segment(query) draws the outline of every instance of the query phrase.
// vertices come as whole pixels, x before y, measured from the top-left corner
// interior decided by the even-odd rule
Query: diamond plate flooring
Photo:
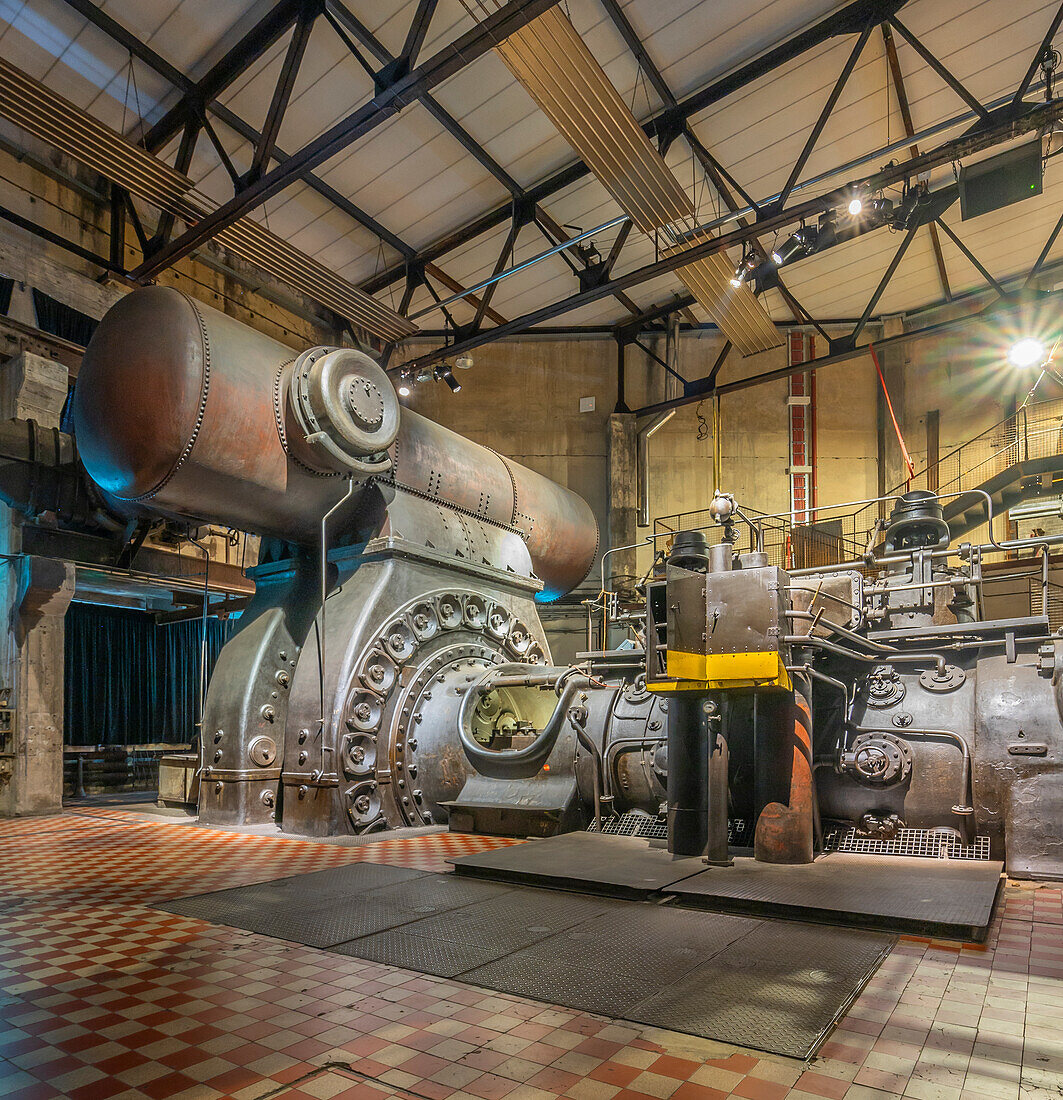
[[[671,908],[644,901],[638,902],[359,864],[272,883],[263,883],[160,904],[165,910],[351,956],[595,1013],[795,1057],[808,1057],[873,972],[893,941],[886,935]]]
[[[643,897],[662,890],[677,897],[677,904],[729,912],[856,925],[888,931],[950,936],[981,942],[985,938],[1002,878],[1002,863],[992,861],[830,853],[805,866],[773,865],[738,856],[728,868],[706,868],[701,859],[672,858],[667,851],[642,838],[592,833],[569,833],[509,848],[470,854],[452,861],[459,875],[491,881],[605,891]]]

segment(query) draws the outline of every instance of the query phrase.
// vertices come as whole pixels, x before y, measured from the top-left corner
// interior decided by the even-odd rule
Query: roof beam
[[[413,363],[419,366],[434,363],[445,353],[454,354],[480,346],[501,336],[524,331],[542,322],[564,314],[615,293],[661,277],[698,258],[746,244],[751,238],[818,215],[838,201],[847,188],[841,188],[830,194],[810,199],[786,210],[773,210],[752,226],[742,227],[700,243],[589,289],[515,319],[508,324],[456,342],[447,349],[439,349],[416,358]],[[899,183],[966,156],[1052,124],[1063,115],[1063,99],[1033,106],[1021,115],[997,121],[993,125],[960,135],[931,151],[899,164],[892,162],[876,173],[850,185],[873,191]]]
[[[409,74],[396,82],[327,130],[286,161],[277,166],[198,222],[131,273],[133,278],[143,281],[149,280],[301,177],[380,125],[433,87],[466,67],[512,33],[555,4],[557,0],[509,0],[503,6]]]
[[[888,64],[906,136],[912,137],[915,132],[910,106],[892,32],[888,23],[883,23],[881,27]],[[952,300],[952,292],[937,229],[936,222],[929,222],[927,226],[943,295],[946,302]],[[919,155],[918,145],[914,142],[910,147],[910,156],[915,157]]]
[[[617,0],[599,0],[658,95],[669,109],[678,107],[678,102],[666,80],[654,62]],[[688,121],[684,121],[682,132],[693,154],[712,183],[724,204],[733,212],[739,208],[729,188],[737,190],[745,202],[756,210],[757,205],[724,167],[720,165],[692,130]],[[803,320],[795,301],[786,289],[780,276],[777,281],[784,301],[797,322]],[[767,256],[758,238],[753,238],[753,244],[763,259]],[[743,226],[747,224],[744,219],[737,223]]]
[[[155,152],[167,143],[177,133],[187,120],[206,104],[211,102],[288,31],[296,22],[306,5],[306,0],[278,0],[275,6],[214,65],[200,81],[194,83],[193,88],[151,128],[145,136],[143,144],[150,151]],[[89,19],[88,8],[96,6],[88,0],[66,0]]]
[[[195,93],[196,84],[104,11],[92,0],[64,0],[70,7],[186,95]],[[406,260],[414,258],[416,250],[311,172],[303,178],[310,187],[395,250]],[[204,105],[203,109],[213,115],[252,145],[256,145],[261,139],[261,133],[226,107],[215,101]],[[275,145],[271,157],[281,163],[289,159],[290,155]],[[215,136],[208,124],[206,131],[214,144]],[[230,164],[225,167],[232,175],[238,175]],[[221,159],[224,150],[219,148],[218,152]]]
[[[295,25],[267,113],[260,138],[255,147],[251,165],[245,177],[247,183],[259,178],[263,175],[271,159],[283,118],[289,103],[316,17],[305,10],[300,13]]]
[[[487,172],[507,189],[514,198],[521,200],[525,197],[525,190],[438,102],[433,96],[426,92],[420,98],[422,105],[443,128],[462,145]],[[384,67],[384,71],[392,74],[402,71],[398,66],[403,59],[394,57],[362,22],[354,16],[340,0],[331,0],[328,7],[333,25],[338,23],[376,57]],[[353,44],[344,39],[349,49],[353,49]]]
[[[131,54],[186,95],[195,91],[196,85],[192,80],[90,0],[64,0],[68,5]],[[307,173],[305,180],[307,185],[407,260],[415,257],[417,250],[313,173]],[[262,134],[222,104],[214,102],[204,108],[254,146],[262,140]],[[435,264],[428,264],[428,268],[435,278],[453,292],[464,292],[464,286]],[[204,113],[201,117],[208,136],[215,145],[220,156],[228,157]],[[505,324],[508,320],[495,309],[489,308],[485,314],[494,324]],[[282,164],[290,155],[274,143],[271,157]],[[479,304],[479,298],[470,296],[469,300],[475,309]],[[227,169],[234,178],[237,174],[230,161]],[[135,223],[138,234],[142,234],[139,223]]]
[[[1061,3],[1052,21],[1038,50],[1017,89],[1012,101],[1012,108],[1018,107],[1024,97],[1037,70],[1043,59],[1052,47],[1052,42],[1063,20],[1063,3]]]
[[[983,123],[990,121],[990,113],[980,102],[951,72],[900,20],[893,16],[888,20],[923,60],[981,119]]]
[[[724,77],[712,81],[704,89],[667,108],[641,125],[649,137],[668,132],[703,110],[835,36],[859,32],[869,21],[880,22],[902,7],[906,0],[852,0],[846,6]],[[420,260],[437,260],[448,252],[507,222],[510,216],[511,206],[507,203],[485,213],[421,251]],[[526,191],[528,200],[538,204],[590,174],[583,160],[576,160]],[[369,293],[374,293],[404,277],[403,265],[397,265],[367,281],[360,288]]]

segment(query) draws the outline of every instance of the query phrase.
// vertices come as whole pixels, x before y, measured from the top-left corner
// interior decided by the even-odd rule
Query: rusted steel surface
[[[789,764],[789,797],[787,803],[771,802],[764,807],[757,822],[754,841],[755,859],[765,862],[788,864],[812,863],[814,856],[813,833],[814,796],[811,760],[812,719],[808,700],[798,688],[793,695],[793,728],[789,761],[779,761],[780,765]],[[761,761],[759,767],[766,768],[773,766],[769,761]]]
[[[381,453],[351,467],[362,499],[347,514],[348,525],[364,524],[370,501],[364,490],[370,481],[394,482],[427,501],[445,504],[473,520],[520,533],[544,588],[541,599],[554,599],[584,580],[597,553],[598,527],[588,505],[577,494],[409,410],[401,410],[396,437],[391,409],[398,410],[395,394],[377,366],[361,356],[367,387],[359,400],[341,386],[330,394],[332,418],[316,434],[306,420],[306,409],[315,407],[312,396],[293,407],[293,374],[307,364],[312,386],[316,352],[298,353],[171,288],[152,287],[128,295],[106,314],[86,353],[73,403],[73,425],[86,471],[119,509],[217,523],[313,546],[319,538],[320,517],[346,490],[345,470],[325,450],[347,430],[370,439],[380,430]],[[359,424],[336,425],[335,415],[347,408]],[[469,533],[470,550],[475,550],[476,532]]]

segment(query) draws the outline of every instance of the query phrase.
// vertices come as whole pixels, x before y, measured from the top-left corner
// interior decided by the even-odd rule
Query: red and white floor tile
[[[0,824],[0,1098],[131,1098],[341,1100],[681,1100],[916,1097],[922,1100],[1037,1100],[1063,1096],[1063,892],[1058,885],[1009,884],[985,947],[903,938],[813,1060],[807,1064],[537,1003],[160,912],[152,902],[364,860],[443,871],[446,857],[508,841],[440,833],[351,847],[199,828],[107,807]]]

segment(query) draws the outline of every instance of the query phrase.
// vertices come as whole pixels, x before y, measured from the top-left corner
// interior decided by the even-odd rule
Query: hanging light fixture
[[[734,276],[730,280],[730,285],[736,289],[742,286],[757,267],[758,263],[756,254],[750,249],[745,252],[741,262],[735,270]]]
[[[453,371],[449,364],[442,362],[436,368],[435,373],[435,377],[445,382],[454,394],[461,391],[461,385],[454,376]]]
[[[771,257],[777,266],[782,266],[800,257],[810,255],[814,252],[818,241],[819,232],[816,227],[803,226],[772,252]]]

